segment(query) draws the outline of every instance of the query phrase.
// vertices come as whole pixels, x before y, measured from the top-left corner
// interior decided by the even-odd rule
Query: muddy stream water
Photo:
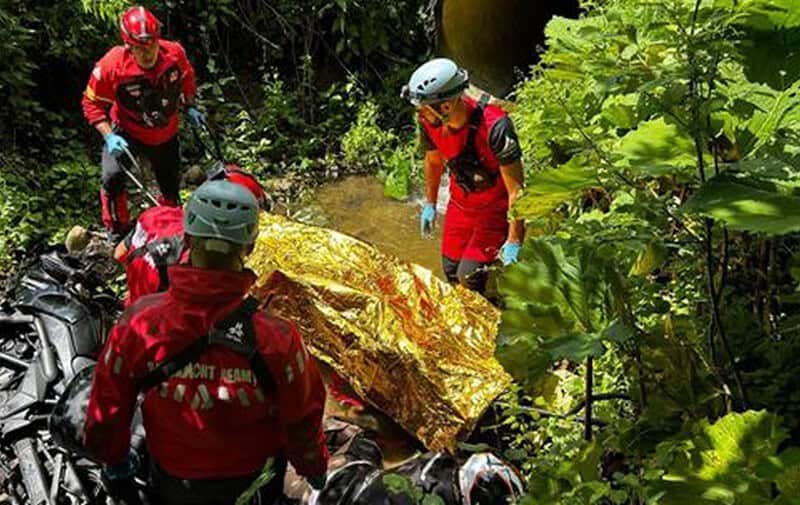
[[[430,238],[421,238],[419,228],[419,206],[415,201],[401,202],[384,197],[382,184],[375,176],[355,176],[324,185],[317,190],[308,202],[304,202],[300,208],[290,213],[297,220],[330,228],[350,235],[374,245],[380,250],[404,260],[422,265],[442,277],[440,250],[442,216],[438,217],[435,232]]]

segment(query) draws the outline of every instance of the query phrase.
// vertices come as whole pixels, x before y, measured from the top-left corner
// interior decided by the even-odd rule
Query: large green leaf
[[[723,67],[721,80],[719,84],[719,91],[728,101],[728,108],[738,116],[736,138],[739,143],[739,149],[743,156],[751,155],[775,141],[775,135],[784,130],[793,129],[800,123],[800,81],[792,83],[782,92],[768,85],[749,81],[745,74],[745,69],[738,65],[728,64]]]
[[[740,50],[744,58],[745,72],[750,80],[767,84],[776,89],[785,89],[788,84],[800,78],[800,4],[795,0],[751,0],[739,2],[743,15],[737,18],[737,28],[740,38]]]
[[[752,504],[764,504],[771,503],[770,479],[763,479],[756,473],[776,452],[779,445],[786,437],[787,433],[780,425],[780,418],[766,411],[750,411],[742,413],[731,413],[712,424],[704,419],[694,429],[690,440],[670,440],[660,443],[656,453],[663,455],[672,452],[673,456],[667,472],[655,487],[666,492],[660,504],[671,505],[687,503],[686,499],[694,494],[697,503]]]
[[[606,342],[621,342],[631,338],[632,330],[620,322],[627,319],[617,312],[627,305],[616,300],[620,295],[615,289],[618,275],[613,259],[605,254],[604,250],[589,242],[560,240],[531,239],[525,242],[523,261],[506,270],[500,284],[500,291],[506,302],[500,325],[497,352],[499,360],[513,376],[524,382],[534,381],[544,373],[554,361],[561,359],[580,361],[590,356],[600,356],[605,350]]]
[[[522,196],[513,207],[512,212],[516,217],[527,219],[533,219],[546,216],[561,204],[574,200],[586,190],[600,185],[597,167],[592,166],[582,157],[575,157],[567,163],[557,168],[538,172],[528,179]]]
[[[644,122],[635,130],[627,134],[620,143],[619,152],[623,158],[622,163],[636,173],[654,177],[666,175],[687,175],[692,173],[697,162],[693,140],[688,135],[675,125],[667,122],[662,118]]]
[[[703,185],[684,207],[685,212],[694,213],[720,220],[731,228],[770,235],[780,235],[800,231],[800,197],[781,193],[778,187],[764,180],[752,177],[724,173],[708,181]]]

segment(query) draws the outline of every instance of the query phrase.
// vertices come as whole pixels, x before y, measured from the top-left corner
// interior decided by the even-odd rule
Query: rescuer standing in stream
[[[459,283],[472,290],[483,293],[486,285],[489,265],[499,257],[506,266],[517,261],[524,234],[524,221],[508,222],[508,209],[518,198],[523,185],[521,151],[512,122],[501,108],[488,103],[488,94],[476,100],[465,95],[469,82],[468,73],[449,59],[439,58],[426,63],[416,70],[403,90],[403,94],[417,109],[421,135],[421,145],[424,149],[425,201],[420,218],[421,234],[429,234],[435,225],[438,191],[444,168],[448,169],[450,176],[450,200],[447,207],[443,229],[442,256],[444,273],[450,283]]]

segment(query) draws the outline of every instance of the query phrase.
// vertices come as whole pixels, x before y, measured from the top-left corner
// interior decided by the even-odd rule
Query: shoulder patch
[[[516,139],[509,137],[511,136],[506,135],[504,141],[504,145],[500,151],[496,153],[499,158],[506,159],[513,157],[519,152],[519,145]]]
[[[102,70],[100,66],[98,65],[96,66],[95,66],[92,72],[92,76],[98,81],[102,80],[101,79],[102,74]]]

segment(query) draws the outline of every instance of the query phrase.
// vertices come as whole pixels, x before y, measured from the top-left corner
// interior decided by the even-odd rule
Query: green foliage
[[[119,17],[130,4],[125,0],[80,0],[84,11],[93,15],[104,21],[117,25]]]
[[[584,242],[537,239],[527,241],[523,261],[513,266],[503,277],[500,288],[507,305],[499,331],[498,358],[520,380],[538,379],[552,362],[562,359],[581,361],[589,357],[600,357],[605,351],[607,342],[622,343],[633,337],[633,329],[623,322],[628,316],[619,274],[615,267],[609,248],[598,248],[590,243]]]
[[[411,500],[409,503],[413,503],[419,505],[444,505],[444,500],[439,495],[432,493],[426,493],[423,489],[416,486],[413,483],[408,477],[399,474],[391,473],[387,473],[382,476],[383,483],[391,494],[399,494]]]
[[[396,143],[397,138],[392,132],[384,131],[377,123],[379,112],[377,106],[372,101],[365,101],[359,108],[356,121],[342,139],[341,146],[344,162],[353,165],[364,168],[369,167],[379,167],[383,165],[385,153]]]
[[[787,437],[778,417],[763,411],[748,411],[740,414],[729,414],[714,423],[703,421],[685,426],[680,433],[663,441],[651,452],[640,458],[627,458],[616,450],[614,439],[608,439],[584,445],[558,466],[540,466],[530,485],[530,493],[524,502],[532,505],[597,503],[604,504],[652,503],[661,505],[694,504],[741,504],[745,505],[791,503],[798,497],[790,480],[796,474],[799,454],[794,448],[778,453],[779,444]],[[774,484],[784,492],[776,499],[772,492]]]
[[[621,139],[618,152],[623,156],[622,165],[634,173],[656,177],[664,175],[670,175],[691,176],[694,171],[697,160],[692,139],[676,125],[667,123],[663,117],[658,119],[640,123],[636,129],[630,132]]]
[[[751,231],[772,235],[780,235],[800,231],[800,196],[781,194],[772,187],[764,186],[759,180],[726,173],[712,179],[700,188],[685,207],[685,211],[710,216],[725,223],[732,229]]]
[[[247,489],[236,499],[236,505],[246,505],[252,502],[253,497],[258,493],[258,490],[267,485],[276,475],[274,468],[274,458],[268,458],[268,459],[259,475]]]
[[[419,164],[415,162],[414,156],[416,149],[410,144],[398,146],[385,160],[383,172],[379,172],[379,176],[384,177],[384,196],[400,200],[405,200],[411,195],[412,187],[420,185],[421,174],[419,168]]]
[[[523,194],[511,211],[517,216],[523,216],[529,219],[544,217],[549,214],[563,203],[574,200],[580,196],[587,190],[600,185],[596,167],[590,165],[584,157],[576,156],[560,167],[536,172],[529,177]]]
[[[557,428],[573,421],[561,417],[541,419],[534,408],[507,407],[517,434],[512,443],[528,455],[518,460],[531,478],[529,504],[794,503],[796,496],[797,450],[780,448],[799,442],[796,367],[787,357],[799,347],[797,280],[789,275],[798,255],[800,161],[797,156],[800,72],[794,44],[800,32],[800,4],[791,1],[745,0],[605,0],[585,3],[586,13],[578,20],[555,18],[547,27],[547,48],[529,80],[519,87],[514,117],[527,167],[525,193],[511,211],[529,224],[520,264],[506,270],[501,284],[505,300],[497,356],[537,407],[568,413],[580,399],[623,390],[631,401],[594,404],[593,415],[608,424],[591,431],[596,441],[580,445],[577,424],[566,435]],[[559,373],[569,371],[573,399],[556,409],[550,400],[555,363]],[[592,356],[595,390],[580,390],[588,370],[580,362]],[[732,414],[749,406],[785,415],[782,429],[776,415],[763,411]],[[560,455],[551,436],[567,447]]]
[[[87,158],[81,156],[50,166],[40,166],[20,158],[4,158],[0,173],[0,225],[4,232],[0,238],[0,267],[4,270],[10,267],[13,259],[24,259],[34,243],[42,241],[61,242],[66,232],[75,224],[88,225],[99,213],[97,202],[99,183],[95,166]]]

